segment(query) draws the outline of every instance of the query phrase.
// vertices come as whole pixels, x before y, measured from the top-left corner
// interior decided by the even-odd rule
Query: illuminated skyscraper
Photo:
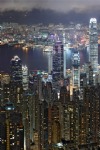
[[[74,88],[80,88],[80,58],[78,50],[77,52],[76,50],[73,54],[72,59],[72,79],[73,85],[72,83],[73,87]]]
[[[63,39],[64,51],[63,53],[64,57],[64,61],[63,66],[64,64],[63,68],[64,67],[63,71],[64,75],[64,78],[66,78],[66,55],[67,55],[66,51],[67,49],[66,44],[65,31],[63,31]]]
[[[52,51],[48,52],[48,73],[51,74],[52,68],[52,52],[50,52]]]
[[[98,132],[99,134],[99,124],[100,120],[99,113],[99,109],[100,101],[99,103],[100,94],[100,90],[99,86],[95,87],[97,86],[89,86],[91,85],[88,86],[84,88],[83,103],[81,106],[79,110],[79,145],[83,145],[85,146],[90,145],[91,142],[91,148],[93,145],[93,147],[97,145],[99,145],[100,140],[99,139]]]
[[[49,149],[48,145],[49,147],[48,142],[48,110],[47,103],[45,100],[41,102],[38,107],[39,111],[39,112],[38,116],[39,114],[38,118],[39,116],[38,121],[38,125],[39,139],[39,150],[49,150]]]
[[[98,70],[98,35],[97,26],[97,22],[96,18],[92,18],[90,19],[89,28],[89,60],[91,63],[93,70],[93,71],[95,74]]]
[[[22,78],[23,90],[28,90],[28,70],[27,66],[22,66]]]
[[[63,62],[63,45],[61,41],[57,41],[54,46],[53,53],[53,71],[52,75],[53,81],[53,88],[57,90],[59,90],[59,85],[61,84],[59,84],[61,79],[63,79],[63,69],[64,71]]]
[[[11,95],[10,100],[13,101],[13,102],[16,107],[16,104],[20,103],[22,99],[22,63],[21,59],[17,56],[14,56],[11,60],[10,65],[11,79]]]
[[[10,93],[10,76],[8,74],[2,73],[0,75],[0,97],[1,105],[7,103],[9,101]]]
[[[24,129],[22,121],[22,114],[18,112],[15,109],[14,111],[14,107],[12,103],[7,103],[4,108],[0,109],[0,121],[1,119],[0,128],[0,150],[12,150],[16,149],[15,150],[19,149],[20,150],[24,150]]]
[[[55,101],[52,106],[51,111],[51,139],[52,145],[60,142],[61,140],[61,129],[60,122],[59,117],[60,119],[59,113],[60,115],[59,105],[58,101]]]
[[[11,73],[11,82],[13,82],[17,84],[22,84],[22,63],[21,59],[17,56],[14,56],[11,60],[10,67],[11,71],[10,69]]]

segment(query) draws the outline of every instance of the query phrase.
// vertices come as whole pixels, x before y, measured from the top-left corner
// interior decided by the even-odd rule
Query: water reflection
[[[26,66],[30,69],[29,70],[37,69],[42,70],[48,70],[48,62],[50,55],[50,51],[49,53],[47,52],[42,52],[44,51],[40,48],[36,48],[32,49],[31,48],[23,50],[22,47],[18,46],[12,47],[13,46],[9,46],[5,45],[7,46],[0,46],[0,71],[3,70],[1,71],[9,72],[10,61],[14,55],[18,55],[22,61],[23,65],[28,65]],[[71,57],[73,50],[69,50],[70,53],[65,54],[68,56],[66,56],[67,62],[66,61],[67,68],[70,68],[71,66]],[[81,65],[85,62],[83,61],[87,61],[86,58],[87,60],[86,54],[86,50],[80,52],[81,60]]]
[[[0,49],[0,71],[10,72],[9,71],[10,65],[10,61],[14,55],[18,55],[22,61],[23,65],[27,65],[30,70],[36,69],[40,69],[47,70],[47,61],[48,63],[47,59],[48,60],[46,55],[44,55],[41,49],[34,49],[34,50],[32,49],[22,50],[22,48],[18,46],[18,47],[1,46]]]

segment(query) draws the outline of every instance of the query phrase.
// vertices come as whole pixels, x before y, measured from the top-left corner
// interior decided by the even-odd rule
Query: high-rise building
[[[83,103],[83,97],[84,87],[86,87],[87,83],[86,77],[86,73],[82,72],[84,73],[81,72],[80,77],[80,97],[79,95],[80,99],[80,103]]]
[[[89,60],[91,63],[93,70],[93,71],[95,74],[98,70],[98,35],[97,26],[97,22],[96,18],[92,18],[90,19],[89,28]]]
[[[10,73],[11,77],[11,87],[10,91],[11,89],[10,96],[11,96],[10,99],[14,104],[14,105],[18,105],[16,104],[21,103],[22,97],[22,93],[23,89],[22,84],[22,63],[21,59],[17,56],[14,56],[11,60],[10,65],[10,69],[11,75]]]
[[[58,101],[54,101],[54,102],[51,109],[51,140],[52,146],[55,144],[59,143],[60,141],[61,143],[61,130],[60,119],[59,121],[60,117],[59,116],[60,112],[59,107],[59,102]]]
[[[63,31],[63,40],[64,50],[63,55],[64,59],[63,57],[64,61],[63,66],[64,67],[63,71],[64,75],[64,78],[66,78],[66,62],[67,50],[68,48],[67,47],[66,40],[65,31]]]
[[[27,92],[29,91],[24,91],[22,103],[22,108],[21,106],[22,111],[21,109],[22,113],[23,120],[24,130],[24,150],[29,150],[30,148],[30,143],[31,145],[30,139],[31,141],[30,135],[31,134],[32,134],[33,129],[31,132],[30,128],[31,124],[30,122],[31,122],[29,111],[30,113],[29,109],[30,110],[29,106],[31,105],[31,108],[33,108],[32,105],[33,107],[31,99],[32,96]]]
[[[64,71],[63,62],[64,62],[63,59],[63,53],[64,49],[63,51],[63,45],[61,41],[57,41],[54,46],[53,53],[53,70],[52,75],[53,81],[52,79],[53,83],[53,89],[60,91],[59,90],[60,84],[60,80],[63,79],[63,69]]]
[[[24,129],[22,121],[22,117],[21,113],[14,110],[14,107],[12,103],[8,103],[1,109],[0,110],[0,121],[1,119],[0,128],[0,150],[12,150],[17,149],[24,150]]]
[[[80,58],[79,53],[80,52],[76,51],[73,53],[72,60],[72,76],[73,88],[80,88]]]
[[[52,70],[52,51],[48,52],[48,73],[51,74]]]
[[[7,103],[10,99],[10,78],[9,74],[5,73],[1,73],[0,76],[0,99],[1,103],[0,101],[1,105]]]
[[[38,127],[39,139],[39,144],[38,142],[39,146],[39,150],[49,150],[48,139],[48,108],[47,103],[44,99],[44,101],[40,102],[39,106],[38,110],[39,109],[38,123]]]
[[[11,82],[15,84],[15,82],[18,86],[18,84],[22,84],[22,61],[21,60],[18,56],[15,56],[11,59],[10,66],[11,78]]]
[[[27,66],[22,66],[22,78],[23,90],[28,90],[28,70]]]
[[[86,75],[86,84],[89,85],[96,85],[97,84],[96,81],[97,74],[94,74],[93,72],[93,68],[91,63],[89,62],[87,62],[84,66],[84,72]]]
[[[68,116],[68,107],[70,99],[70,96],[65,86],[63,86],[62,88],[61,86],[60,93],[60,107],[59,105],[60,109],[60,116],[61,130],[61,137],[65,139],[65,140],[69,140],[70,138],[70,128],[69,124],[70,120]]]
[[[99,145],[99,123],[100,119],[99,114],[99,105],[100,107],[99,101],[100,93],[99,86],[95,87],[97,86],[88,86],[84,88],[83,100],[83,104],[81,106],[80,104],[79,113],[79,143],[80,147],[84,146],[86,146],[82,148],[86,149],[84,148],[87,147],[96,147],[94,146]]]

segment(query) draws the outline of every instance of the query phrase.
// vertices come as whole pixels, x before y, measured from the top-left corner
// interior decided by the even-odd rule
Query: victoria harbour
[[[0,70],[5,72],[9,73],[10,66],[10,62],[13,56],[17,55],[21,58],[22,62],[23,65],[27,65],[30,71],[31,70],[43,70],[47,71],[48,69],[48,60],[49,52],[43,52],[43,49],[41,48],[30,48],[27,50],[22,50],[24,49],[20,46],[13,46],[3,45],[5,46],[0,46]],[[71,68],[71,60],[72,54],[74,50],[75,49],[69,49],[66,54],[67,61],[66,59],[67,70],[69,68]],[[85,61],[86,63],[88,59],[87,54],[88,53],[86,48],[83,49],[85,50],[81,50],[80,53],[81,60],[80,61],[81,65],[83,65]]]
[[[9,72],[10,66],[10,60],[11,60],[13,56],[17,55],[21,58],[23,65],[27,65],[30,69],[31,70],[39,69],[40,70],[47,70],[48,64],[47,66],[48,61],[46,60],[48,60],[47,56],[48,58],[47,54],[44,54],[41,49],[37,48],[39,49],[29,49],[28,51],[24,51],[21,47],[17,47],[17,48],[13,46],[13,47],[7,45],[5,46],[1,46],[0,49],[0,70],[2,71]]]

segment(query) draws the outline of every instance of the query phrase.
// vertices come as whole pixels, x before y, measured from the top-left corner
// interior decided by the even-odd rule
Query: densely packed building
[[[23,66],[21,59],[17,56],[13,57],[10,62],[10,74],[0,73],[0,120],[2,121],[0,125],[0,150],[8,150],[12,149],[25,150],[58,150],[59,148],[67,150],[68,149],[81,149],[79,150],[96,149],[100,144],[100,81],[100,72],[98,66],[97,54],[93,49],[97,44],[97,39],[95,39],[94,32],[94,27],[95,29],[96,38],[97,38],[97,26],[93,27],[95,19],[91,19],[90,22],[90,49],[89,62],[85,64],[81,69],[80,62],[80,58],[79,53],[77,49],[73,52],[71,68],[70,75],[66,72],[64,64],[66,61],[64,55],[66,54],[64,49],[66,42],[61,42],[64,40],[62,35],[59,39],[63,39],[62,41],[58,40],[55,43],[53,47],[53,52],[50,56],[49,63],[49,73],[44,72],[37,70],[28,70],[27,66]],[[96,60],[94,60],[95,56],[96,54]],[[96,71],[93,70],[96,68]],[[64,30],[62,33],[64,34]],[[94,42],[94,46],[92,45]]]

